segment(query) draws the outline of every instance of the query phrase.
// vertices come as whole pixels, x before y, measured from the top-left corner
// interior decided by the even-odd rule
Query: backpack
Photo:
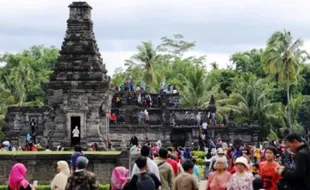
[[[136,186],[138,190],[155,190],[155,183],[153,179],[152,178],[149,173],[144,173],[146,174],[136,174],[138,178],[137,181]]]

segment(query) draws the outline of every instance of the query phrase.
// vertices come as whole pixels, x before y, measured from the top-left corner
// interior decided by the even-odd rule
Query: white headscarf
[[[70,174],[70,171],[68,163],[65,161],[58,161],[57,164],[60,170],[60,172],[56,175],[51,183],[51,189],[54,190],[65,190],[66,184],[67,184],[67,180]]]

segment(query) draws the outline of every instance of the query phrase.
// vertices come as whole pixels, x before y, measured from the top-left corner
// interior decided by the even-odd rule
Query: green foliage
[[[203,165],[204,159],[200,158],[199,157],[196,161],[196,165]]]
[[[59,54],[57,49],[53,47],[49,48],[45,48],[44,46],[34,46],[29,49],[17,54],[11,54],[7,53],[3,55],[0,55],[0,61],[6,63],[5,67],[0,68],[0,136],[0,140],[3,136],[2,130],[4,126],[4,119],[6,112],[7,106],[12,105],[17,105],[21,106],[26,105],[33,105],[42,106],[45,95],[45,91],[41,86],[41,84],[48,81],[54,65]]]
[[[294,121],[291,121],[292,113],[292,108],[290,102],[290,94],[291,96],[290,88],[292,84],[296,85],[297,81],[300,71],[300,65],[304,63],[308,58],[309,56],[307,52],[301,49],[303,42],[301,39],[294,40],[290,32],[284,30],[283,32],[277,31],[269,38],[266,49],[262,56],[262,60],[264,64],[264,71],[268,74],[270,78],[277,77],[278,84],[286,84],[287,112],[287,124],[291,131],[293,129]]]
[[[263,52],[263,50],[262,49],[256,50],[258,49],[252,49],[251,51],[241,52],[236,53],[231,56],[230,61],[232,61],[236,68],[236,71],[241,74],[242,73],[250,72],[255,74],[256,76],[261,77],[265,77],[265,74],[263,69],[263,65],[261,61],[261,56]]]
[[[99,190],[109,190],[110,189],[110,185],[108,184],[100,184],[99,186]]]
[[[310,95],[310,66],[305,64],[308,59],[308,53],[302,50],[302,40],[293,38],[289,31],[276,32],[268,39],[266,48],[234,53],[230,59],[233,66],[222,70],[216,62],[211,63],[212,70],[208,72],[205,64],[206,56],[197,57],[193,56],[185,57],[195,48],[196,42],[192,41],[186,41],[183,35],[177,33],[171,37],[161,37],[161,44],[155,45],[150,42],[144,42],[137,46],[137,52],[124,62],[125,68],[117,68],[112,78],[113,85],[119,85],[125,81],[133,79],[136,85],[145,80],[147,91],[154,93],[159,92],[161,83],[172,84],[178,88],[180,95],[180,107],[195,108],[207,108],[211,95],[215,96],[217,111],[216,119],[220,122],[224,114],[228,114],[232,110],[235,116],[235,120],[239,126],[246,122],[250,124],[258,124],[261,128],[261,134],[263,138],[279,136],[280,129],[290,126],[292,130],[302,133],[309,131],[310,124],[306,121],[308,116],[308,98],[305,99],[304,95]],[[0,56],[0,61],[7,63],[5,67],[0,68],[0,128],[4,126],[4,119],[8,105],[43,105],[45,91],[41,84],[48,81],[59,52],[54,47],[48,48],[41,46],[34,46],[29,49],[17,54],[5,54]],[[0,140],[2,134],[0,129]]]
[[[191,151],[192,156],[195,157],[202,159],[204,159],[204,158],[206,155],[207,154],[203,151]]]
[[[54,65],[58,56],[58,50],[53,47],[49,48],[45,48],[44,46],[34,46],[29,49],[17,54],[5,54],[0,56],[0,60],[7,64],[2,68],[0,68],[0,84],[2,84],[4,89],[8,92],[13,96],[10,100],[15,100],[13,104],[15,103],[21,106],[26,102],[32,102],[36,105],[41,104],[39,103],[43,101],[45,94],[44,90],[41,86],[41,84],[48,81]]]
[[[49,185],[38,185],[37,190],[50,190],[51,188],[51,186]],[[110,185],[108,184],[100,184],[99,186],[99,190],[108,190],[110,189]],[[8,189],[8,185],[0,185],[0,190],[6,190]]]

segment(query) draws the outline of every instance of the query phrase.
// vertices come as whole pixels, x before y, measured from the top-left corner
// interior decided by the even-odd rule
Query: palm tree
[[[183,89],[180,90],[181,94],[181,105],[184,107],[196,107],[198,108],[203,107],[207,107],[212,94],[213,95],[219,92],[220,87],[220,83],[214,86],[209,86],[207,81],[207,77],[205,74],[205,70],[201,68],[195,68],[194,70],[188,71],[187,76],[184,76],[184,82]]]
[[[296,83],[296,79],[299,73],[299,68],[300,64],[304,62],[308,56],[306,52],[300,49],[303,43],[301,39],[294,40],[290,32],[284,30],[283,32],[278,31],[273,34],[269,39],[267,43],[267,47],[265,51],[262,56],[262,58],[264,65],[264,69],[267,74],[272,77],[278,76],[278,83],[286,83],[287,97],[287,107],[288,105],[287,117],[288,127],[292,130],[291,118],[290,95],[290,87],[292,83]]]
[[[278,114],[278,110],[281,110],[281,104],[269,103],[268,96],[272,89],[271,85],[267,83],[266,79],[261,79],[257,78],[254,74],[250,73],[246,73],[235,79],[234,80],[233,84],[229,87],[232,92],[227,99],[217,100],[217,105],[218,111],[222,114],[227,113],[231,110],[235,113],[244,118],[243,122],[253,123],[254,121],[258,121],[260,125],[265,126],[269,125],[275,121],[280,122],[281,115]]]
[[[29,63],[25,62],[20,62],[18,66],[19,67],[14,67],[11,71],[9,76],[7,76],[7,83],[12,87],[14,96],[17,97],[17,98],[19,102],[19,106],[22,106],[24,101],[26,98],[26,94],[27,88],[30,83],[34,81],[34,72],[32,68]]]
[[[132,56],[132,59],[140,62],[143,63],[145,71],[145,79],[147,84],[149,84],[152,82],[153,78],[153,68],[157,58],[158,58],[158,54],[157,56],[156,51],[153,47],[151,42],[142,42],[143,45],[141,45],[137,46],[138,52],[138,53]]]
[[[301,124],[297,122],[298,118],[298,114],[303,102],[304,98],[301,94],[299,94],[294,97],[293,99],[292,95],[290,101],[291,105],[290,106],[291,110],[291,114],[292,130],[295,132],[303,133],[303,128]],[[286,111],[288,111],[288,107],[287,106]]]

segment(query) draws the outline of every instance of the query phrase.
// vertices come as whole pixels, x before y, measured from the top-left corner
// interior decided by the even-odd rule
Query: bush
[[[110,185],[108,184],[100,184],[99,186],[99,190],[110,190]]]
[[[204,159],[200,158],[199,158],[197,159],[196,160],[196,164],[199,165],[203,165]]]
[[[207,154],[203,151],[192,151],[191,153],[193,157],[195,157],[199,158],[204,159],[204,158],[206,155]]]
[[[37,189],[38,190],[51,190],[51,186],[49,185],[39,185]]]
[[[50,185],[38,185],[38,186],[37,190],[51,190],[51,189]],[[108,190],[110,189],[110,185],[108,184],[100,184],[99,186],[99,190]],[[8,186],[6,185],[0,185],[0,190],[7,190],[8,188]]]

